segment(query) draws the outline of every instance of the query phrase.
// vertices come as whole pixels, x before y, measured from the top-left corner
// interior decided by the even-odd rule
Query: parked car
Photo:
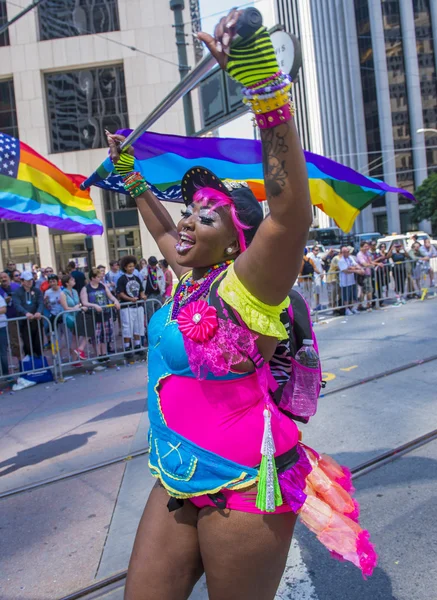
[[[413,241],[411,238],[414,235],[418,236],[417,237],[417,241],[422,245],[424,244],[425,239],[429,239],[431,237],[426,232],[420,231],[410,231],[412,232],[408,232],[405,234],[409,237],[408,242],[408,248],[411,248]]]
[[[386,236],[378,239],[377,244],[378,250],[380,246],[383,242],[386,246],[388,252],[390,250],[395,242],[400,242],[403,246],[405,250],[408,250],[408,246],[409,236],[404,234],[393,234],[395,235]]]
[[[369,232],[365,233],[353,234],[353,245],[356,252],[358,252],[360,248],[360,244],[364,241],[369,242],[373,240],[377,240],[381,237],[381,233],[377,232]]]

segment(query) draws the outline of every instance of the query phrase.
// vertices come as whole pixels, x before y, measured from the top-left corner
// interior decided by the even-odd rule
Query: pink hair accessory
[[[288,103],[279,108],[278,108],[267,113],[255,114],[255,119],[257,124],[261,130],[275,127],[292,119],[294,112],[291,103]]]
[[[191,340],[197,343],[205,342],[211,339],[217,331],[218,325],[217,311],[204,300],[201,300],[191,303],[180,310],[177,320],[181,333]]]

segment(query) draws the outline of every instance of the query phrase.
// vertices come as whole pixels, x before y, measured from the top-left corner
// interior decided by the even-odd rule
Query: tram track
[[[147,447],[137,451],[118,457],[97,463],[81,469],[26,485],[11,489],[0,493],[0,500],[14,496],[25,492],[29,492],[43,487],[64,481],[77,477],[124,462],[126,462],[145,455],[149,452]],[[354,381],[325,392],[321,397],[322,398],[382,379],[437,360],[437,354],[432,356],[407,363],[407,364],[384,371],[371,376]]]
[[[437,439],[437,428],[425,434],[416,438],[387,452],[383,453],[360,464],[355,467],[351,468],[352,478],[354,480],[367,474],[376,469],[384,466],[404,456]],[[118,589],[122,588],[128,572],[125,570],[117,573],[88,586],[63,597],[58,600],[97,600]]]

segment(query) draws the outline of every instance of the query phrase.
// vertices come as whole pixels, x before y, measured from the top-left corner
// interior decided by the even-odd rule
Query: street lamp
[[[430,133],[437,134],[437,129],[429,128],[419,128],[421,129],[417,129],[416,133]]]

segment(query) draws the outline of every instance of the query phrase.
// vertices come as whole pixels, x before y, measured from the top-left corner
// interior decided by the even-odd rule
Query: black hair
[[[168,268],[168,263],[166,259],[162,259],[159,261],[163,268]]]
[[[137,260],[135,256],[131,255],[126,255],[125,257],[124,255],[120,261],[120,267],[123,272],[125,272],[125,270],[128,265],[129,264],[133,263],[136,268],[137,264]]]

